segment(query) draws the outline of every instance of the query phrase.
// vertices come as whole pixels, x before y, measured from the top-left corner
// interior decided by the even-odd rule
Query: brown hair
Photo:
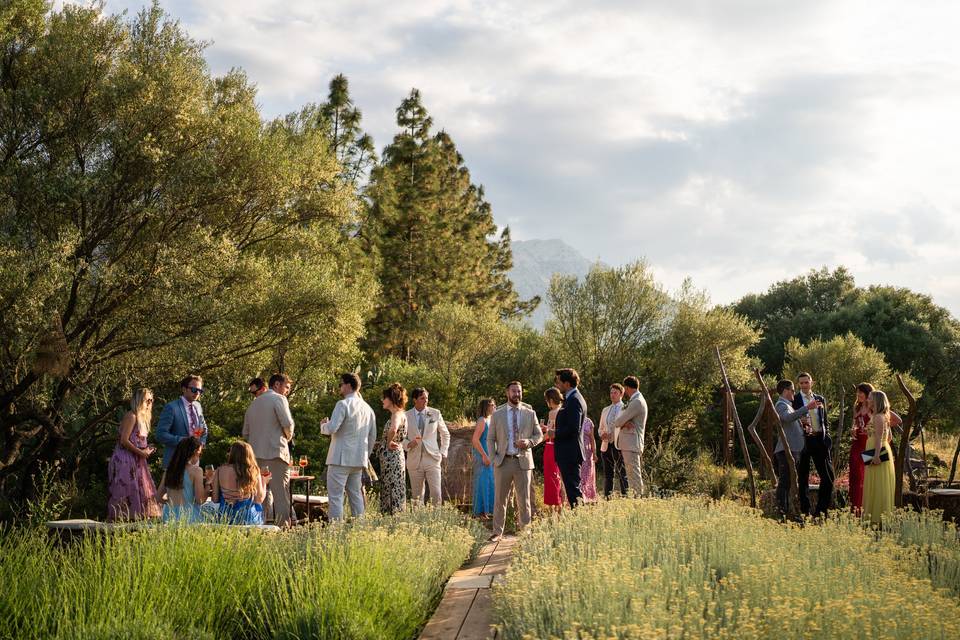
[[[292,384],[292,380],[287,374],[281,373],[277,373],[272,375],[269,379],[269,386],[272,388],[277,382],[290,383]]]
[[[349,384],[354,392],[360,388],[361,384],[359,376],[351,372],[340,374],[341,384]]]
[[[630,389],[639,390],[639,379],[635,376],[630,375],[626,377],[623,381],[623,386]]]
[[[813,379],[810,373],[806,372],[802,372],[797,375],[797,380],[804,377],[809,379],[812,381]]]
[[[414,401],[427,393],[426,389],[422,387],[415,387],[411,392],[411,397]]]
[[[580,380],[578,373],[573,368],[562,368],[555,371],[555,377],[560,381],[570,384],[574,388],[578,387]]]
[[[549,403],[553,403],[557,405],[562,405],[563,397],[559,389],[555,387],[551,387],[544,392],[544,396],[545,400]]]
[[[508,382],[504,388],[508,388],[515,385],[521,388],[522,391],[522,383],[518,381],[514,380],[509,382]]]
[[[478,417],[486,417],[492,413],[491,408],[495,409],[496,405],[495,401],[491,398],[487,398],[480,401],[477,409]]]
[[[232,466],[236,475],[237,489],[241,494],[251,494],[255,492],[257,484],[260,480],[260,471],[252,447],[244,441],[236,441],[230,447],[226,462]]]
[[[864,394],[868,403],[871,394],[875,389],[873,385],[866,382],[862,382],[856,386],[856,391]],[[854,410],[859,412],[863,407],[864,403],[857,399],[855,403]]]
[[[188,388],[192,384],[197,383],[202,385],[203,383],[202,377],[198,375],[192,375],[192,374],[184,377],[180,382],[180,388]]]
[[[383,399],[389,399],[395,407],[402,409],[406,406],[407,400],[407,393],[404,387],[397,382],[394,382],[383,390],[382,395]]]
[[[618,383],[613,383],[610,387],[611,390],[615,389],[621,392],[622,394],[624,391],[624,387],[622,384]]]
[[[785,379],[781,379],[777,384],[777,393],[782,394],[785,390],[794,388],[794,384],[792,381]]]

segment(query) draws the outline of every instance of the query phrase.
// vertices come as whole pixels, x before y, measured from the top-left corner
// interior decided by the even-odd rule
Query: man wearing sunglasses
[[[199,398],[203,392],[203,381],[200,376],[188,375],[180,382],[181,396],[165,405],[158,420],[156,428],[156,440],[164,446],[163,469],[166,470],[177,444],[182,440],[192,435],[197,435],[205,446],[207,439],[207,428]]]

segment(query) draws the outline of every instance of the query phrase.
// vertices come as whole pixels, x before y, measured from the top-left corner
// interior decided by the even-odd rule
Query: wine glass
[[[203,435],[204,431],[202,427],[198,426],[194,426],[193,430],[192,431],[192,435],[197,438],[201,438]]]
[[[308,457],[305,455],[301,455],[300,460],[299,458],[300,475],[305,475],[305,468],[308,464]]]

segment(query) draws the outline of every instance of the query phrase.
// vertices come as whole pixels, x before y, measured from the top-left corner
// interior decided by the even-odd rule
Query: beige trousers
[[[424,483],[429,487],[431,504],[440,505],[442,501],[441,478],[441,462],[424,456],[418,468],[407,469],[410,482],[412,500],[415,504],[422,505],[424,501]]]
[[[291,524],[290,483],[289,464],[280,458],[268,459],[257,458],[257,462],[260,467],[266,467],[271,471],[271,476],[266,497],[263,504],[265,522],[271,522],[282,527]]]
[[[521,527],[527,526],[531,520],[530,486],[531,482],[531,470],[521,469],[518,457],[504,456],[501,466],[494,466],[495,498],[493,527],[492,531],[493,535],[502,535],[505,525],[506,507],[511,491],[515,486]]]
[[[634,497],[641,497],[644,493],[644,486],[642,476],[642,453],[634,451],[621,450],[624,464],[628,478],[628,485],[631,492]]]

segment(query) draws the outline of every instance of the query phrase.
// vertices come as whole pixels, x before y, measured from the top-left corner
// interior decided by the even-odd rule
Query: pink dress
[[[126,449],[118,441],[110,460],[108,470],[109,486],[108,521],[125,520],[134,520],[160,517],[161,511],[154,482],[150,474],[147,460]],[[135,425],[131,432],[130,441],[136,448],[147,448],[147,439],[145,435],[140,435],[139,425]]]
[[[560,505],[563,503],[562,496],[562,484],[560,472],[555,460],[554,443],[552,438],[546,440],[544,446],[543,461],[544,483],[544,505]]]
[[[580,490],[585,501],[596,501],[598,498],[596,487],[596,474],[593,458],[595,450],[594,431],[594,425],[590,419],[586,418],[581,429],[582,447],[584,458],[580,471]]]

